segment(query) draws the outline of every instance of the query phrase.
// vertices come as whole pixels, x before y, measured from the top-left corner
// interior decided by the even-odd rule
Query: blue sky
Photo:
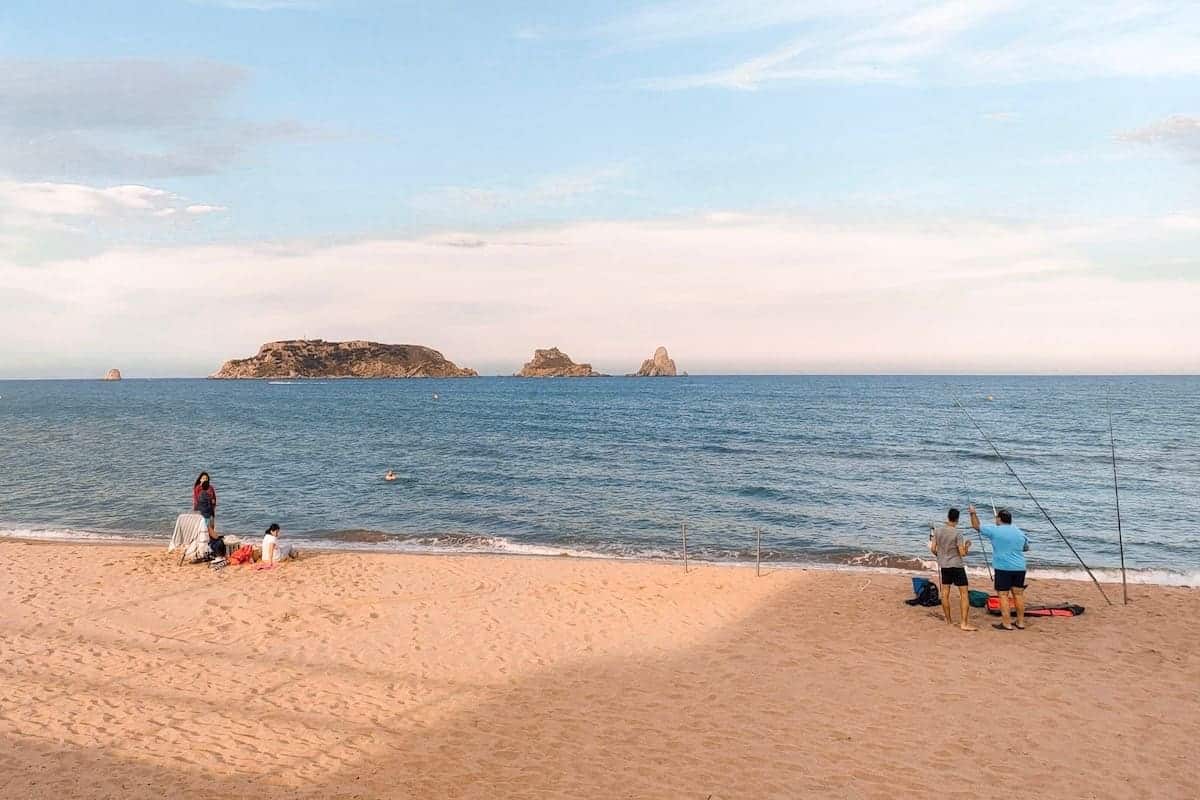
[[[0,296],[17,311],[0,324],[0,375],[91,374],[114,360],[146,374],[201,374],[265,340],[301,334],[424,342],[485,371],[513,371],[534,347],[554,345],[618,372],[665,343],[699,371],[916,370],[1084,371],[1197,370],[1198,327],[1162,323],[1160,306],[1192,301],[1200,276],[1200,8],[1188,3],[895,2],[754,0],[639,3],[413,3],[360,0],[166,0],[93,4],[17,0],[0,10]],[[878,295],[886,288],[920,291],[922,314],[938,314],[937,296],[965,279],[985,303],[989,289],[1011,293],[1027,314],[1063,347],[1048,351],[1016,335],[965,339],[948,353]],[[151,302],[173,290],[197,292],[218,306],[206,346]],[[894,324],[901,338],[822,337],[821,313]],[[647,283],[663,295],[597,309],[583,297],[600,283],[635,297]],[[269,252],[290,251],[312,288],[289,296]],[[323,304],[320,272],[339,285],[370,275],[377,291]],[[407,254],[390,265],[337,262],[330,253],[394,251]],[[234,283],[273,297],[273,312],[253,318]],[[811,328],[764,311],[782,297],[815,320]],[[1039,314],[1053,291],[1075,294],[1064,321]],[[432,274],[421,250],[449,244],[455,256]],[[1094,316],[1121,309],[1128,328],[1092,330]],[[560,260],[528,257],[529,243],[560,249]],[[835,262],[819,243],[830,229],[839,236]],[[418,273],[426,283],[419,301],[403,294]],[[711,258],[724,246],[748,260]],[[816,301],[833,286],[835,309]],[[864,279],[841,287],[847,269]]]

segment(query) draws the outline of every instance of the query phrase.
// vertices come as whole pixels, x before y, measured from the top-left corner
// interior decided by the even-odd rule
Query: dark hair
[[[271,534],[279,531],[280,527],[278,523],[272,523],[265,531],[266,534]]]
[[[1002,508],[997,511],[997,515],[1003,524],[1012,524],[1012,514],[1008,509]]]
[[[959,518],[960,514],[959,509],[953,507],[949,509],[947,516],[948,521],[953,522],[957,522]]]
[[[206,471],[202,471],[198,476],[195,481],[194,486],[199,486],[201,483],[203,478],[209,477],[211,483],[211,478]]]

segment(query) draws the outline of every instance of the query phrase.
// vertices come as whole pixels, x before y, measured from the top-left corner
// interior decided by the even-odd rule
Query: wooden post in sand
[[[681,531],[683,547],[683,554],[685,573],[688,573],[688,559],[687,542],[686,521],[681,521]]]
[[[1111,397],[1108,396],[1108,414],[1110,429],[1110,443],[1114,481],[1114,493],[1116,504],[1116,518],[1118,530],[1118,541],[1119,545],[1123,600],[1124,605],[1128,605],[1128,598],[1125,559],[1120,509],[1116,454],[1115,453],[1115,437],[1113,431],[1113,426],[1111,406]]]
[[[756,577],[761,577],[761,528],[756,528]]]

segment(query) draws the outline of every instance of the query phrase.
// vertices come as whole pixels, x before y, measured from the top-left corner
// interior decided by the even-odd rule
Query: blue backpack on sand
[[[938,586],[926,578],[920,577],[912,577],[912,584],[915,597],[904,602],[908,605],[930,607],[940,605],[941,601]]]

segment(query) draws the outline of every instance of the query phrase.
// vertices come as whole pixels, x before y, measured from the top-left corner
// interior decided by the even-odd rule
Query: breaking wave
[[[315,549],[444,554],[468,553],[647,561],[682,560],[682,550],[643,543],[597,542],[583,548],[573,543],[519,541],[510,537],[460,533],[416,534],[360,529],[301,532],[288,535],[301,546]],[[696,563],[736,565],[753,564],[758,556],[773,568],[797,568],[899,572],[930,572],[936,567],[932,560],[882,551],[819,548],[799,549],[764,548],[759,554],[752,548],[726,548],[699,544],[689,549],[689,558]],[[0,538],[45,541],[96,543],[165,544],[169,534],[150,532],[117,532],[29,526],[0,529]],[[1180,570],[1148,567],[1127,570],[1129,584],[1200,588],[1200,569]],[[1091,580],[1083,569],[1066,566],[1031,567],[1030,579],[1081,581]],[[1121,584],[1121,572],[1118,568],[1101,567],[1091,570],[1104,585]],[[986,576],[985,567],[972,565],[967,571],[976,576]]]

